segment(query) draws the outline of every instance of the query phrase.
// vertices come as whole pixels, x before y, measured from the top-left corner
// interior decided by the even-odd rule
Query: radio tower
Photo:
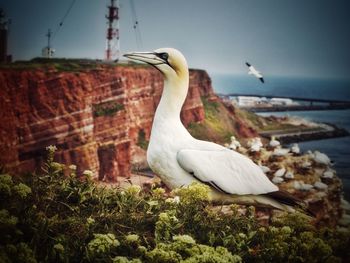
[[[112,61],[111,60],[119,61],[119,57],[120,50],[119,35],[119,1],[117,0],[111,0],[110,6],[108,6],[108,15],[106,15],[107,21],[108,21],[108,25],[106,41],[106,60]]]

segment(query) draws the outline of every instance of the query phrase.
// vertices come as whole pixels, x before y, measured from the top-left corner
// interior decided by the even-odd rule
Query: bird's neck
[[[178,76],[169,78],[165,77],[164,82],[164,87],[161,99],[157,109],[155,118],[158,118],[172,120],[180,120],[180,113],[185,100],[187,95],[188,89],[189,79],[188,72],[179,77]]]

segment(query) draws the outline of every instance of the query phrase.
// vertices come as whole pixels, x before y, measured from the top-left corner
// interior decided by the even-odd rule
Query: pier
[[[337,110],[350,109],[350,100],[337,100],[327,99],[311,98],[291,96],[266,95],[250,94],[246,94],[230,93],[228,94],[216,94],[224,99],[230,99],[233,97],[248,97],[272,99],[272,98],[285,99],[289,99],[294,101],[292,102],[301,102],[297,104],[285,105],[276,105],[258,104],[251,106],[252,105],[242,106],[239,107],[255,112],[283,111],[302,111],[325,110]]]

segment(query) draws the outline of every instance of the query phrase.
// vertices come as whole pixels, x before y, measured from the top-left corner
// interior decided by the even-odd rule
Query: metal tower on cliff
[[[46,58],[52,58],[55,52],[55,51],[51,46],[51,41],[52,33],[50,29],[48,29],[48,31],[46,35],[45,35],[47,38],[48,39],[47,46],[42,49],[42,56]]]
[[[108,26],[106,40],[106,59],[110,61],[115,59],[115,61],[119,60],[120,47],[119,38],[119,1],[117,0],[111,0],[111,3],[109,7],[108,5],[108,15],[106,15],[107,20],[108,22]]]

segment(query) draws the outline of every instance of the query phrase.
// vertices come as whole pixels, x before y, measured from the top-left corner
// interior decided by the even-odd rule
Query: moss
[[[149,141],[146,140],[146,136],[144,130],[140,129],[138,133],[137,145],[141,148],[145,150],[147,150],[149,142]]]
[[[225,107],[225,106],[218,102],[214,101],[210,101],[205,97],[201,97],[205,112],[205,120],[201,123],[197,123],[193,122],[188,124],[188,129],[192,136],[199,139],[206,139],[218,142],[219,143],[225,143],[230,141],[230,137],[235,134],[235,121]]]
[[[122,110],[124,110],[124,105],[119,103],[113,102],[107,102],[103,103],[97,104],[93,106],[93,113],[95,117],[106,116],[113,116],[118,112]]]

